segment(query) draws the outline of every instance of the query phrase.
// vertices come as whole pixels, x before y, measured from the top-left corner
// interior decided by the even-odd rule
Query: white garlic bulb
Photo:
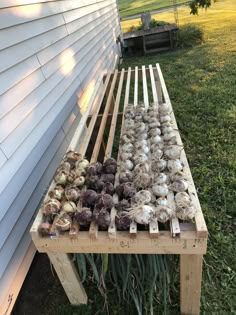
[[[167,114],[170,110],[170,105],[166,103],[164,103],[160,105],[159,108],[159,112],[162,114]]]
[[[184,192],[179,192],[175,195],[175,199],[176,205],[178,208],[183,208],[188,207],[190,206],[192,201],[191,198],[188,193]]]
[[[152,191],[155,196],[160,197],[164,197],[168,195],[169,189],[168,191],[168,186],[165,184],[161,184],[163,185],[153,185],[152,187]]]
[[[143,224],[145,225],[150,223],[154,217],[154,212],[152,207],[147,205],[142,205],[138,207],[135,214],[133,214],[133,217],[135,221],[139,224]],[[132,213],[132,212],[133,211],[129,212]]]
[[[164,154],[167,159],[179,159],[181,154],[182,148],[182,147],[176,145],[172,145],[167,147],[164,149]]]
[[[196,214],[196,210],[193,206],[189,206],[187,207],[180,207],[176,209],[176,215],[179,219],[184,220],[190,220],[194,218]]]
[[[162,123],[171,122],[171,119],[169,115],[165,114],[166,115],[160,116],[160,122]]]
[[[161,134],[161,130],[158,128],[154,128],[150,130],[149,129],[149,134],[151,137],[158,136],[156,135],[160,136]]]
[[[184,164],[178,159],[174,159],[176,160],[168,160],[167,165],[168,170],[172,173],[175,173],[179,171],[182,171],[183,169]]]
[[[176,192],[183,192],[187,190],[188,188],[188,182],[185,180],[177,180],[175,181],[170,185],[170,189]]]
[[[164,223],[171,219],[174,215],[174,210],[168,207],[164,206],[160,206],[162,205],[158,206],[154,209],[155,213],[156,216],[158,221],[162,223]]]
[[[154,183],[160,185],[166,183],[168,179],[168,176],[164,173],[160,173],[154,177]]]
[[[167,207],[168,206],[168,202],[167,199],[162,197],[163,198],[158,198],[156,201],[156,203],[157,205]]]

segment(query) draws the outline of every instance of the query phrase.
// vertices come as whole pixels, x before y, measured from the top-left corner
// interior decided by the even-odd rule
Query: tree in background
[[[217,0],[192,0],[189,5],[191,9],[190,14],[197,15],[198,13],[198,9],[200,8],[204,8],[206,9],[210,7],[212,3],[216,1]]]

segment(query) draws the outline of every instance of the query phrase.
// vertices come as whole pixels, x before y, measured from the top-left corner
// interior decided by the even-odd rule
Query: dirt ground
[[[55,272],[53,272],[46,254],[38,253],[35,256],[29,271],[19,294],[13,310],[11,315],[45,315],[49,314],[48,305],[51,305],[51,298],[53,294],[54,303],[66,304],[69,303],[67,298],[60,284]]]

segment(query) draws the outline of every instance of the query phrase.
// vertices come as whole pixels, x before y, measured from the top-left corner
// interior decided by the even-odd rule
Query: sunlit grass
[[[121,17],[125,17],[130,16],[137,14],[143,13],[144,12],[153,11],[173,6],[173,0],[118,0],[119,9]],[[183,4],[190,1],[186,0],[178,0],[177,3],[179,4]]]
[[[236,38],[235,30],[236,20],[236,1],[228,0],[220,0],[215,3],[207,10],[200,10],[198,16],[190,15],[190,7],[178,8],[179,18],[179,22],[180,26],[184,24],[189,23],[197,24],[202,27],[210,41],[215,39],[211,38],[210,40],[209,36],[215,32],[221,32],[223,37],[225,33],[233,32],[232,38]],[[175,23],[174,15],[173,11],[169,11],[158,14],[151,16],[157,20],[166,21],[171,23]],[[136,26],[140,24],[140,19],[130,20],[121,22],[122,30],[126,33],[132,25]],[[234,47],[236,47],[236,43]]]

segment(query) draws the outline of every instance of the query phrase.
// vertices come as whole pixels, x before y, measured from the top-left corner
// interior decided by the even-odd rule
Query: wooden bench
[[[189,192],[197,209],[197,213],[194,219],[194,223],[180,223],[177,218],[172,219],[168,229],[162,230],[156,220],[149,225],[149,231],[138,231],[136,223],[132,223],[129,231],[117,231],[114,220],[107,231],[99,231],[98,226],[92,221],[88,231],[79,231],[79,226],[74,222],[70,231],[61,234],[54,230],[50,237],[41,237],[38,233],[38,227],[42,220],[42,215],[40,210],[31,229],[32,239],[38,251],[47,253],[55,269],[69,299],[72,304],[87,303],[87,297],[69,253],[106,253],[173,254],[180,255],[180,296],[181,314],[195,315],[199,314],[203,255],[207,249],[207,229],[184,150],[182,150],[181,159],[185,165],[185,174],[189,182]],[[141,100],[147,108],[151,102],[158,103],[166,102],[171,105],[166,86],[159,65],[152,66],[132,69],[117,71],[107,76],[103,86],[102,97],[87,118],[87,128],[81,144],[78,149],[78,144],[81,140],[83,128],[80,124],[71,142],[69,149],[76,150],[83,154],[87,154],[90,148],[90,161],[102,160],[111,156],[118,122],[121,122],[122,130],[122,118],[121,107],[125,108],[128,103],[133,103],[136,107]],[[105,128],[108,133],[106,144],[102,144]],[[172,109],[171,117],[175,129],[178,129]],[[174,201],[171,192],[168,196],[169,202]],[[183,145],[178,132],[178,144]],[[102,116],[100,113],[102,106],[103,110]],[[96,125],[98,130],[93,132]],[[91,140],[92,146],[88,146]]]

